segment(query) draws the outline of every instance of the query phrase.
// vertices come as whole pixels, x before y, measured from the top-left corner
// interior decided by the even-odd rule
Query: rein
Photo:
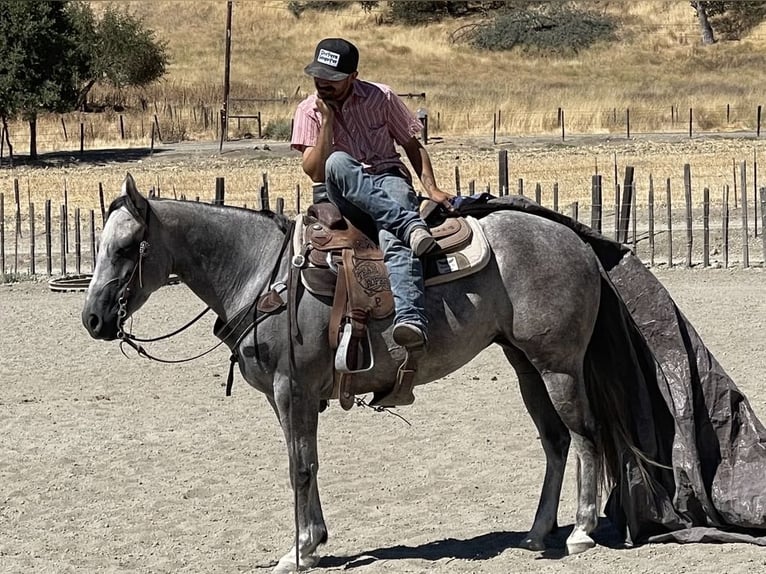
[[[127,357],[123,347],[127,345],[133,348],[139,356],[165,364],[178,364],[198,359],[210,353],[225,343],[229,336],[237,333],[255,308],[254,318],[248,323],[231,346],[230,366],[226,389],[226,396],[230,396],[233,382],[233,366],[239,359],[237,348],[247,334],[266,318],[286,305],[280,295],[286,288],[285,282],[275,282],[284,253],[291,240],[294,222],[291,222],[285,230],[285,236],[270,276],[270,280],[252,302],[235,313],[232,319],[217,328],[221,340],[210,348],[193,356],[181,359],[165,359],[151,354],[139,343],[155,342],[171,338],[189,328],[211,310],[209,306],[185,325],[165,335],[151,338],[139,338],[126,331],[124,327],[127,320],[127,305],[131,291],[131,286],[137,276],[139,289],[143,287],[143,261],[147,257],[150,245],[146,240],[142,240],[139,246],[139,257],[118,300],[118,336],[121,352]],[[269,301],[263,305],[258,305],[263,301]],[[265,294],[264,291],[267,287],[271,287]]]

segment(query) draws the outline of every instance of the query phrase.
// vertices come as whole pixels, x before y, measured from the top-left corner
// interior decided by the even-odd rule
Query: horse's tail
[[[646,485],[651,489],[657,472],[668,472],[672,444],[672,432],[663,434],[662,429],[673,428],[673,422],[658,389],[656,364],[648,347],[623,302],[607,278],[601,277],[601,299],[594,331],[585,356],[584,368],[585,384],[591,408],[597,424],[599,445],[604,465],[606,487],[623,484],[628,472],[638,472]]]

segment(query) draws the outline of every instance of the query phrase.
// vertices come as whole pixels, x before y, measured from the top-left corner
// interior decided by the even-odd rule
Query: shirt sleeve
[[[390,132],[395,141],[400,145],[404,145],[413,137],[418,135],[423,128],[423,124],[418,120],[406,106],[400,97],[393,92],[389,90],[387,94],[387,113]]]
[[[298,105],[294,114],[293,129],[291,139],[291,148],[296,150],[302,152],[308,147],[316,146],[320,129],[320,116],[315,110],[315,96],[309,96]]]

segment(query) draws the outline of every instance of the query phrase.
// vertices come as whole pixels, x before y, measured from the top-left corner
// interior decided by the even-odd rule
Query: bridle
[[[180,359],[164,359],[151,354],[139,343],[149,343],[168,339],[186,330],[211,310],[209,306],[183,326],[167,334],[151,338],[140,338],[127,331],[124,326],[128,319],[127,308],[133,287],[137,284],[139,289],[143,287],[143,261],[149,257],[150,244],[146,239],[151,210],[147,209],[146,214],[142,216],[131,202],[125,201],[119,204],[124,205],[143,225],[143,236],[139,244],[138,257],[129,277],[122,288],[117,301],[117,337],[120,342],[120,351],[126,356],[124,345],[132,347],[139,356],[158,362],[168,364],[176,364],[193,361],[209,354],[236,334],[236,338],[230,346],[232,352],[226,394],[230,396],[233,377],[233,366],[238,360],[238,347],[247,334],[268,316],[282,309],[286,305],[281,295],[288,288],[285,282],[276,280],[285,251],[290,244],[294,225],[292,220],[285,230],[285,237],[270,276],[270,280],[261,290],[254,300],[234,314],[232,318],[217,328],[217,332],[221,333],[219,342],[208,349],[193,356]],[[264,300],[269,300],[268,304],[260,304]],[[112,205],[110,212],[118,206]]]

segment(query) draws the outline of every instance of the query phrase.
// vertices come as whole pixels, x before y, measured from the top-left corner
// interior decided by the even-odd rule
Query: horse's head
[[[121,194],[110,206],[108,216],[101,235],[96,264],[82,313],[82,321],[91,336],[98,339],[111,340],[117,338],[125,320],[145,303],[151,293],[166,283],[170,270],[170,259],[159,244],[159,234],[157,222],[148,200],[140,194],[132,177],[128,174],[124,181]]]

